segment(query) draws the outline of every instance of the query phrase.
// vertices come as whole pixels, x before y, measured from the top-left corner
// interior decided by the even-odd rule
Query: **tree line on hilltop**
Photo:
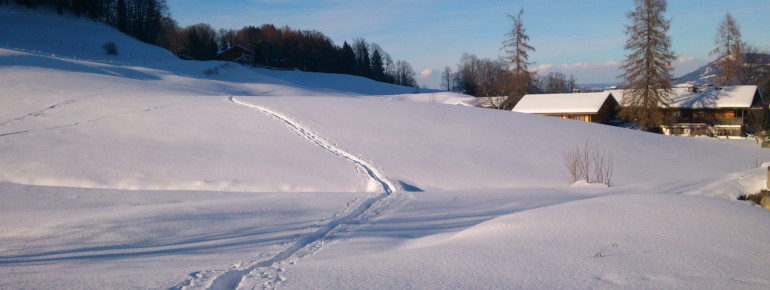
[[[353,39],[350,45],[346,40],[341,47],[335,44],[329,37],[318,31],[298,30],[286,26],[278,28],[271,24],[244,27],[240,29],[214,29],[211,25],[203,23],[182,27],[171,17],[165,0],[16,0],[15,2],[30,8],[38,6],[54,7],[60,15],[68,10],[76,15],[105,23],[141,41],[163,47],[178,56],[185,55],[197,60],[213,60],[219,52],[237,45],[255,52],[253,65],[292,69],[296,68],[303,71],[347,74],[361,76],[378,81],[413,87],[417,87],[416,74],[410,64],[403,60],[394,61],[388,53],[375,43],[370,43],[362,38]]]

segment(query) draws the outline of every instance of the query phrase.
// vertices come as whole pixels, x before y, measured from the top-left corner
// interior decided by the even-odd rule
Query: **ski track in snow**
[[[96,122],[108,119],[109,117],[102,117],[56,126],[43,128],[9,132],[4,133],[0,132],[0,137],[42,131],[54,130],[78,126],[78,125]],[[80,101],[80,100],[71,99],[51,106],[39,111],[35,112],[0,123],[0,126],[3,126],[24,121],[29,118],[34,118],[42,116],[47,111]],[[155,106],[137,111],[134,111],[121,114],[112,115],[112,117],[123,116],[139,113],[145,113],[163,109],[171,105],[181,104],[181,101],[176,103],[173,103]]]
[[[0,126],[3,126],[7,124],[15,123],[23,121],[28,118],[33,118],[41,116],[47,112],[47,111],[51,110],[74,103],[80,101],[76,99],[70,99],[65,101],[52,105],[44,109],[34,112],[15,118],[11,120],[0,123]]]
[[[5,133],[0,133],[0,137],[3,137],[13,135],[22,134],[40,131],[44,131],[60,129],[64,128],[73,127],[86,123],[90,123],[99,121],[107,118],[105,117],[106,118],[101,118],[88,120],[83,122],[75,122],[75,123],[58,126],[44,128],[40,129],[27,130]]]
[[[370,180],[369,184],[377,184],[378,195],[368,198],[351,210],[356,201],[349,202],[344,210],[335,214],[328,222],[315,231],[300,238],[288,247],[267,260],[255,262],[249,266],[235,265],[224,271],[211,270],[202,272],[190,273],[189,279],[170,289],[236,289],[240,287],[250,287],[274,288],[286,279],[279,274],[284,270],[278,265],[294,257],[301,258],[318,250],[335,230],[346,224],[352,224],[354,220],[365,220],[379,213],[397,193],[398,187],[369,163],[321,138],[309,128],[298,123],[288,116],[265,107],[242,102],[231,96],[228,100],[236,104],[254,109],[278,119],[301,136],[327,151],[340,157],[347,159],[358,167]],[[261,286],[255,282],[264,281]]]

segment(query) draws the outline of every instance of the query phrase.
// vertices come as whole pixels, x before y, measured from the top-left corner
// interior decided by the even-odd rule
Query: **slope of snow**
[[[393,227],[359,234],[328,246],[324,252],[299,264],[286,274],[285,287],[290,288],[356,289],[365,288],[457,288],[522,289],[649,288],[725,289],[730,288],[761,289],[769,284],[764,272],[768,263],[760,253],[770,250],[766,240],[770,233],[766,225],[770,218],[763,209],[728,201],[699,197],[686,197],[667,194],[617,194],[527,210],[502,216],[450,234],[438,234],[410,240],[398,247],[382,249],[372,246],[352,252],[347,248],[352,245],[381,245],[381,232],[399,233],[410,230],[409,226],[430,220],[430,216],[416,210],[407,214],[411,220],[405,225],[393,219],[380,222]],[[524,191],[531,196],[544,193]],[[515,195],[524,201],[531,197]],[[433,226],[441,226],[441,222],[432,222]],[[450,214],[450,226],[455,222]]]
[[[346,204],[357,205],[359,194],[323,193],[246,193],[183,191],[137,191],[14,185],[0,183],[0,229],[0,289],[91,289],[168,288],[184,280],[187,274],[218,266],[262,258],[276,252],[302,234],[311,233],[328,219],[347,212]]]
[[[362,99],[289,97],[276,98],[240,97],[239,100],[278,109],[306,124],[323,135],[370,160],[392,178],[424,190],[447,190],[485,188],[535,187],[558,187],[567,185],[563,162],[565,152],[576,147],[582,147],[588,142],[614,155],[614,172],[613,183],[620,185],[660,181],[695,180],[718,176],[756,166],[756,161],[770,158],[768,150],[754,147],[724,144],[707,139],[696,139],[657,135],[576,121],[511,112],[461,107],[438,106]],[[339,114],[327,113],[339,109]]]
[[[89,289],[168,288],[179,289],[326,288],[769,288],[770,281],[763,272],[770,264],[762,254],[768,252],[767,212],[735,197],[764,189],[767,167],[754,168],[770,158],[768,149],[708,139],[671,137],[561,119],[467,107],[475,102],[467,96],[435,92],[414,95],[414,89],[384,84],[352,76],[257,69],[221,62],[180,61],[161,49],[137,42],[103,25],[82,19],[4,6],[0,10],[0,190],[0,289]],[[589,142],[614,155],[613,185],[568,184],[562,160],[564,152]],[[104,56],[100,44],[112,40],[119,46],[119,56]]]

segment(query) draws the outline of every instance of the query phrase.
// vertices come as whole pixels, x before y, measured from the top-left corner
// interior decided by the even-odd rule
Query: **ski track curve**
[[[333,154],[341,157],[347,159],[362,169],[370,178],[381,186],[383,191],[389,194],[393,193],[398,187],[391,181],[386,178],[386,177],[367,161],[361,159],[353,154],[341,149],[327,141],[321,138],[315,133],[307,127],[300,124],[288,116],[265,107],[239,101],[233,96],[227,98],[232,102],[239,105],[255,109],[276,118],[285,123],[290,128],[305,138]]]
[[[270,258],[253,264],[247,267],[234,266],[228,270],[219,272],[211,271],[207,273],[192,273],[189,280],[170,289],[189,289],[203,287],[210,289],[236,289],[243,284],[248,275],[258,269],[271,267],[290,258],[301,250],[306,249],[311,253],[317,250],[322,245],[329,234],[344,224],[350,223],[356,219],[363,218],[368,211],[373,210],[378,212],[388,203],[386,199],[394,197],[399,187],[368,162],[340,148],[321,138],[309,128],[300,124],[284,114],[265,107],[247,103],[237,100],[233,95],[227,99],[235,104],[251,108],[271,116],[281,121],[288,127],[303,137],[325,150],[340,157],[347,159],[361,170],[370,180],[378,185],[380,194],[365,200],[352,210],[346,209],[342,212],[344,216],[336,218],[340,213],[335,214],[333,218],[315,231],[300,238],[288,247]],[[261,286],[267,288],[273,288],[285,279],[277,273],[274,277],[262,277],[270,279]],[[196,280],[211,280],[210,285],[197,285]],[[203,284],[209,284],[204,281],[197,281]]]

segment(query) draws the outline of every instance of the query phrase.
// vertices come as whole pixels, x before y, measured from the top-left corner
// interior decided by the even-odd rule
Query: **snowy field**
[[[221,62],[180,61],[168,52],[133,40],[106,26],[78,18],[5,6],[0,9],[0,289],[280,289],[421,289],[618,288],[769,289],[770,212],[735,198],[764,189],[770,152],[747,142],[665,136],[568,120],[477,108],[472,97],[389,85],[353,76],[258,69]],[[611,186],[570,182],[564,163],[564,153],[588,142],[613,155],[614,163]],[[107,56],[100,46],[111,40],[118,46],[118,56]]]

